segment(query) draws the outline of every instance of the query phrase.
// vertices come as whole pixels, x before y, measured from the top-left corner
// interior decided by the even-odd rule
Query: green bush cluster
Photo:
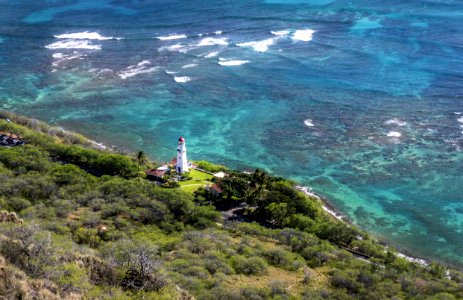
[[[203,160],[199,161],[195,161],[194,164],[196,164],[198,168],[199,168],[212,173],[215,173],[228,170],[228,168],[222,165],[213,164],[213,163]]]
[[[264,275],[267,269],[267,264],[265,260],[259,257],[251,257],[247,258],[240,256],[235,256],[233,259],[233,266],[236,272],[240,274],[253,275]]]
[[[212,204],[219,209],[225,210],[243,203],[247,204],[250,208],[246,213],[246,218],[272,228],[292,228],[314,234],[323,239],[341,246],[350,246],[362,233],[353,227],[333,219],[325,214],[317,199],[308,197],[296,189],[293,182],[280,178],[273,177],[258,169],[253,174],[232,172],[226,177],[215,182],[222,188],[223,193],[218,195],[203,189],[196,192],[195,197],[197,202],[203,204]],[[357,242],[356,247],[362,246],[362,242]]]

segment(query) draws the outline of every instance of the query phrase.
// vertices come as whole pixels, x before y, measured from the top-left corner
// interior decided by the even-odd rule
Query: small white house
[[[215,177],[220,178],[224,178],[226,174],[223,172],[219,172],[212,175]]]

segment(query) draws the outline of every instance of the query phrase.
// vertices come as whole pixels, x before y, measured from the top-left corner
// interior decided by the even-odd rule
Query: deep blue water
[[[61,1],[0,1],[0,107],[42,119],[85,134],[109,144],[144,150],[155,160],[168,160],[175,155],[176,140],[181,135],[186,138],[190,159],[206,159],[238,168],[264,168],[276,175],[289,176],[328,198],[333,205],[362,228],[391,243],[416,255],[463,263],[463,118],[463,2],[450,0],[416,1],[254,0],[217,1],[205,0],[175,1],[119,1],[101,0]]]

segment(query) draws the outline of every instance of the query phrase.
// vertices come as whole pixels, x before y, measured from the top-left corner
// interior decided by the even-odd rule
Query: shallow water
[[[263,168],[277,175],[289,176],[330,199],[333,205],[361,227],[381,238],[416,255],[463,263],[463,195],[463,79],[463,4],[458,1],[382,1],[282,0],[217,2],[213,1],[98,1],[3,1],[0,21],[0,107],[42,119],[83,133],[109,144],[144,150],[157,160],[168,160],[175,154],[176,140],[181,135],[186,138],[190,158],[205,159],[239,168]]]

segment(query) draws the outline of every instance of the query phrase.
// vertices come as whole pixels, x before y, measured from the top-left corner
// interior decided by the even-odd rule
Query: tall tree
[[[136,158],[138,162],[138,170],[140,170],[140,167],[145,164],[146,164],[147,160],[147,157],[145,152],[141,150],[136,153]]]

